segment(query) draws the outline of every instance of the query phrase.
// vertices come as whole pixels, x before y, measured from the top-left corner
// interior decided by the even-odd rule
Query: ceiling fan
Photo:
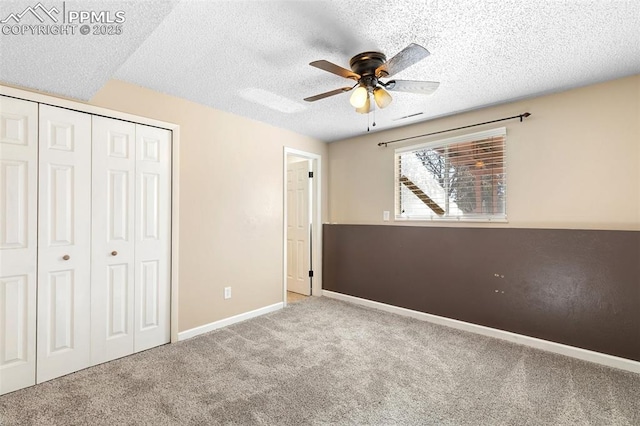
[[[350,101],[351,105],[355,107],[357,112],[365,114],[370,112],[372,106],[371,97],[373,97],[377,106],[382,109],[391,104],[392,98],[387,91],[394,91],[427,94],[433,93],[439,86],[439,82],[406,80],[392,80],[384,82],[380,79],[389,77],[411,66],[430,55],[427,49],[415,43],[411,43],[388,61],[383,53],[371,51],[358,54],[351,58],[350,63],[351,71],[325,60],[314,61],[309,65],[358,82],[354,86],[340,88],[303,99],[311,102],[356,89],[351,96]]]

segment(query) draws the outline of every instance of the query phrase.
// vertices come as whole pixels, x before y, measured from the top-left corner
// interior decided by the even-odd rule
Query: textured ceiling
[[[351,56],[366,50],[380,50],[390,57],[412,42],[425,46],[432,55],[393,78],[440,81],[440,88],[431,96],[392,92],[394,100],[388,108],[375,112],[376,131],[471,109],[640,73],[640,1],[578,0],[457,1],[343,0],[321,2],[309,1],[182,1],[65,1],[66,9],[124,10],[127,18],[121,36],[58,36],[0,35],[0,81],[88,101],[112,77],[328,141],[365,133],[372,116],[357,114],[349,103],[349,92],[308,104],[304,97],[350,85],[351,81],[309,66],[310,61],[325,59],[347,68]],[[0,20],[37,2],[0,2]],[[44,6],[62,6],[61,2],[41,0]]]
[[[67,10],[125,11],[124,35],[118,36],[80,35],[76,27],[76,35],[34,35],[30,33],[15,35],[0,33],[0,81],[82,100],[89,100],[109,79],[113,78],[116,71],[139,47],[171,10],[176,2],[164,1],[143,2],[137,1],[53,1],[41,0],[46,9],[55,8],[59,12],[54,15],[60,24],[63,7]],[[4,20],[12,13],[20,13],[28,7],[37,5],[39,0],[27,1],[12,1],[0,0],[0,21]],[[38,12],[45,22],[39,22],[34,15],[28,14],[17,24],[24,25],[48,25],[54,23],[40,11]],[[17,25],[14,21],[9,20],[0,27]]]

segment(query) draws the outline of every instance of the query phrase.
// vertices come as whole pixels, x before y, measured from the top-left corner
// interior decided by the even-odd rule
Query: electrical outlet
[[[225,287],[224,290],[224,299],[230,299],[231,297],[231,287]]]
[[[383,211],[383,221],[389,221],[390,219],[390,212],[388,211]]]

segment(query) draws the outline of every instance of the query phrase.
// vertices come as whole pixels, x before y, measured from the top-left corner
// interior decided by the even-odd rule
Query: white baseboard
[[[640,362],[584,349],[545,340],[501,330],[466,322],[408,309],[369,300],[330,291],[323,289],[323,296],[393,313],[478,334],[491,337],[563,355],[615,368],[640,374]]]
[[[178,333],[178,341],[182,341],[210,331],[211,331],[237,323],[249,319],[276,311],[284,307],[283,301],[275,304],[264,307],[217,321],[197,327],[187,330]]]

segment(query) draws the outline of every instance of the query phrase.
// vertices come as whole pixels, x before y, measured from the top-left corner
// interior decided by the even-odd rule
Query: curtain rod
[[[381,142],[376,145],[386,147],[391,144],[408,140],[423,137],[434,135],[447,132],[478,126],[497,122],[519,118],[522,123],[523,119],[529,117],[531,114],[527,112],[521,114],[509,117],[469,125],[450,129],[435,132],[414,136],[399,139],[385,142]]]

